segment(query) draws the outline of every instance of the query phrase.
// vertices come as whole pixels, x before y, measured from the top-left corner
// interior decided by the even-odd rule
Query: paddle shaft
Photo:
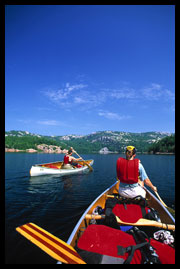
[[[175,215],[175,210],[167,206],[163,201],[159,195],[157,191],[154,191],[156,195],[160,201],[163,205],[165,207],[170,211],[170,213]]]
[[[162,204],[167,208],[168,207],[162,200],[159,195],[157,191],[154,191],[157,196]]]
[[[137,221],[138,222],[132,223],[122,221],[119,217],[116,216],[116,219],[119,224],[121,224],[133,226],[152,226],[161,228],[171,230],[175,230],[175,225],[167,224],[151,220],[143,219],[142,218]],[[95,215],[87,214],[85,218],[88,219],[104,219],[105,217],[105,215]]]
[[[93,171],[93,169],[88,163],[84,161],[80,155],[74,150],[73,150],[76,155],[80,158],[82,159],[82,160],[85,164],[86,165],[87,165],[90,170]]]
[[[157,191],[154,191],[154,192],[158,198],[160,202],[161,202],[163,206],[167,208],[170,213],[175,215],[175,210],[167,206],[163,201],[159,195]],[[146,188],[143,187],[143,189],[147,190],[146,189]]]

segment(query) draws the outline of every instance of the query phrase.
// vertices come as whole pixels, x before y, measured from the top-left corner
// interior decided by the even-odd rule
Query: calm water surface
[[[57,262],[35,246],[15,231],[16,227],[29,222],[33,222],[63,240],[67,240],[75,225],[85,210],[94,199],[107,188],[115,182],[116,178],[116,162],[118,157],[123,155],[112,154],[108,155],[90,154],[92,155],[82,154],[83,159],[94,159],[93,172],[88,172],[76,175],[66,176],[49,176],[29,177],[29,170],[33,164],[50,162],[62,160],[64,155],[35,153],[34,154],[22,153],[5,153],[5,224],[6,264],[52,264]],[[169,207],[174,207],[175,199],[175,156],[165,155],[138,155],[150,179],[157,188],[162,199]]]

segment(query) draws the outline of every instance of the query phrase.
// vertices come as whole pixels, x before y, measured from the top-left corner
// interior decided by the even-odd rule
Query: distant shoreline
[[[28,149],[24,150],[14,149],[13,148],[11,149],[5,148],[5,152],[8,153],[41,153],[58,154],[66,154],[67,150],[58,151],[54,150],[55,151],[51,150],[52,151],[48,150],[43,151],[32,149]],[[175,153],[162,152],[150,153],[146,152],[140,153],[142,152],[137,152],[137,156],[138,154],[155,155],[175,155]],[[98,152],[96,153],[104,155],[111,154],[125,154],[123,153],[113,152],[109,152],[103,153]]]
[[[51,149],[40,150],[30,149],[22,150],[11,148],[12,149],[6,148],[5,147],[5,152],[16,153],[22,152],[27,153],[46,153],[53,154],[51,153],[62,154],[66,154],[67,152],[67,150],[66,149],[62,150],[58,149],[55,150]]]

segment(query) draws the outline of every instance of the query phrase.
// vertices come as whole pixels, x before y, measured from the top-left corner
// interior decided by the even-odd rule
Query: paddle
[[[43,229],[32,223],[28,223],[16,228],[18,232],[29,240],[48,254],[53,258],[63,263],[70,264],[86,264],[82,259],[80,256],[73,247],[62,240],[56,237]]]
[[[118,217],[116,215],[116,219],[119,224],[122,224],[130,226],[150,226],[157,227],[170,230],[175,230],[175,225],[161,223],[156,221],[145,219],[142,218],[138,220],[138,221],[134,223],[124,222]],[[95,215],[87,214],[85,218],[88,219],[104,219],[105,217],[105,215]]]
[[[87,165],[90,171],[93,171],[93,169],[88,163],[84,161],[80,155],[73,149],[73,152],[80,158],[81,158],[85,165]]]
[[[160,201],[163,205],[164,206],[166,207],[171,214],[175,215],[175,210],[167,206],[163,201],[159,195],[157,191],[154,191],[156,195],[159,199]]]

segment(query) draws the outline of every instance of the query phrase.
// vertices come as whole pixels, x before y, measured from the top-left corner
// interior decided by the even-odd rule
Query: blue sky
[[[44,135],[88,134],[93,132],[107,130],[133,132],[146,132],[150,131],[175,132],[175,6],[171,5],[71,5],[7,5],[5,9],[5,131],[22,130]]]

